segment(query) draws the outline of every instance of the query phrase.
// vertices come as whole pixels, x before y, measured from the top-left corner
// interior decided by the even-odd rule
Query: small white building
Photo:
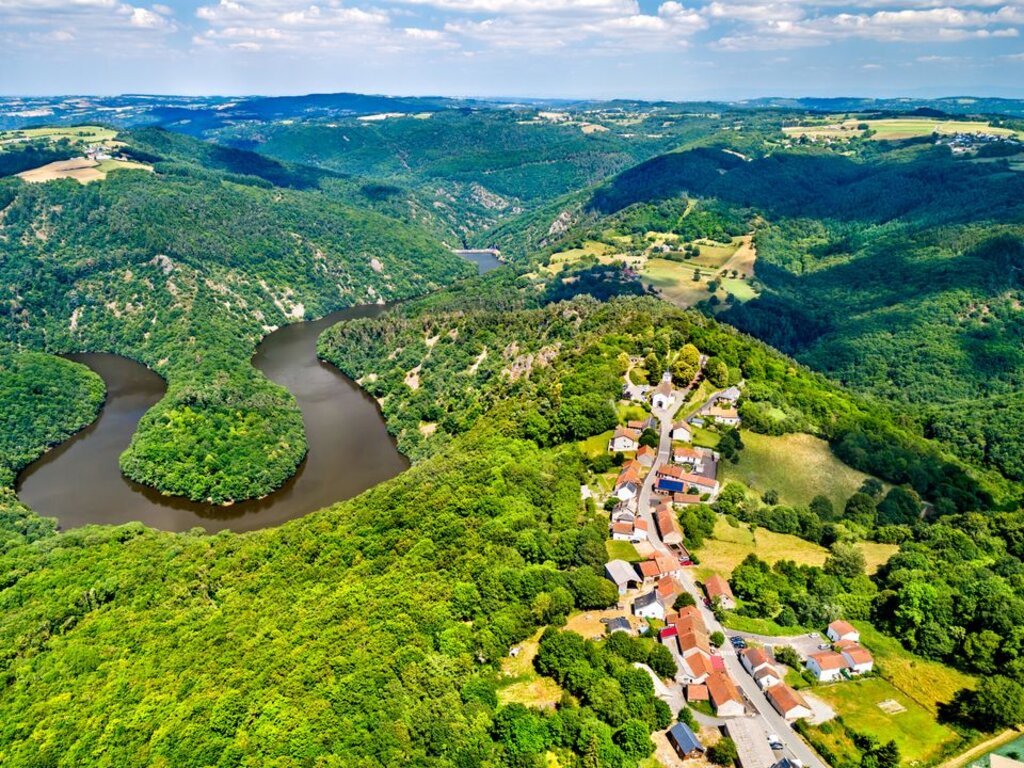
[[[848,622],[841,620],[837,620],[829,624],[826,632],[827,636],[834,644],[843,641],[851,641],[855,643],[859,643],[859,631]]]
[[[855,644],[850,644],[841,649],[840,653],[848,664],[851,673],[856,674],[864,674],[873,671],[873,657],[867,650],[860,646]]]
[[[651,397],[652,406],[656,409],[669,410],[673,404],[674,400],[670,373],[666,372],[661,381],[655,388]]]
[[[665,609],[658,597],[657,591],[651,591],[636,598],[633,605],[633,612],[636,616],[647,619],[656,619],[664,621],[666,614]]]
[[[633,452],[638,450],[639,446],[639,433],[634,430],[623,427],[618,427],[615,431],[612,438],[609,443],[609,450],[612,452]]]
[[[845,658],[840,654],[833,651],[823,651],[809,656],[806,663],[806,667],[815,677],[820,682],[831,682],[841,679],[843,675],[849,668]]]
[[[688,443],[692,441],[692,431],[689,425],[685,421],[681,421],[672,425],[671,438],[674,440],[683,441]]]

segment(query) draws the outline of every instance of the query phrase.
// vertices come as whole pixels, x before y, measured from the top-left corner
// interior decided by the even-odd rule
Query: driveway
[[[819,652],[818,645],[828,643],[828,639],[821,636],[813,638],[808,634],[789,636],[771,636],[745,632],[727,631],[727,636],[739,636],[763,646],[774,647],[791,646],[802,659],[806,659],[810,654]]]

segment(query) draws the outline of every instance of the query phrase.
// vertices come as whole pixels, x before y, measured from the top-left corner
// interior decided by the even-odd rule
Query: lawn
[[[958,689],[974,686],[975,681],[972,677],[940,663],[918,657],[906,650],[894,639],[883,634],[866,622],[854,621],[855,625],[861,634],[861,641],[874,655],[879,673],[896,688],[922,708],[933,714],[938,711],[938,704],[950,701]]]
[[[540,675],[533,669],[533,661],[536,655],[543,628],[529,639],[520,644],[521,651],[517,657],[507,657],[502,660],[502,673],[498,686],[497,694],[500,703],[505,704],[515,702],[531,707],[554,707],[560,699],[562,694],[560,686],[552,679]]]
[[[643,558],[639,554],[633,544],[627,541],[611,540],[610,539],[605,542],[607,553],[609,560],[618,559],[624,560],[628,562],[640,562]]]
[[[788,627],[782,626],[769,619],[741,616],[735,613],[727,612],[722,623],[728,629],[740,632],[769,636],[782,637],[805,634],[810,630],[803,627]]]
[[[944,755],[952,744],[959,742],[961,737],[952,730],[936,721],[934,715],[897,689],[886,680],[879,678],[868,678],[860,680],[847,681],[814,688],[813,694],[831,704],[841,716],[845,725],[856,732],[874,736],[881,744],[893,739],[898,745],[903,764],[930,763]],[[886,701],[895,701],[906,710],[893,714],[883,711],[877,704]]]
[[[801,433],[779,436],[768,436],[744,431],[742,437],[745,446],[738,464],[721,462],[722,482],[735,481],[745,484],[759,495],[772,488],[779,493],[780,503],[795,506],[805,506],[818,494],[826,495],[837,510],[842,510],[848,498],[857,491],[868,476],[846,465],[836,458],[825,440]]]
[[[791,560],[799,564],[819,566],[823,565],[828,555],[827,549],[792,535],[775,533],[759,527],[752,533],[746,525],[734,527],[723,517],[716,522],[714,537],[706,540],[703,546],[696,553],[700,561],[698,576],[703,578],[715,572],[727,577],[746,556],[752,553],[769,563],[785,560]],[[872,573],[898,549],[895,545],[884,545],[868,542],[859,542],[856,546],[864,552],[868,572]]]
[[[594,436],[582,441],[577,444],[583,454],[591,458],[608,452],[608,445],[613,435],[613,430],[608,431]]]

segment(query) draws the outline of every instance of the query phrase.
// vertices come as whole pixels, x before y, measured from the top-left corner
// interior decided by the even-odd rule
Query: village
[[[638,385],[625,378],[623,399],[649,407],[649,417],[632,419],[613,431],[606,450],[623,461],[605,502],[609,512],[609,535],[612,541],[629,542],[643,559],[636,562],[612,558],[605,566],[605,577],[616,585],[620,598],[615,616],[604,620],[607,633],[624,632],[654,637],[671,651],[678,671],[668,684],[650,672],[658,694],[675,711],[689,707],[698,729],[681,721],[655,737],[659,761],[668,766],[704,760],[709,740],[725,735],[735,743],[739,764],[745,768],[825,768],[826,763],[802,740],[792,726],[798,721],[820,722],[835,716],[826,704],[800,693],[785,681],[789,673],[822,683],[842,681],[873,672],[873,655],[860,644],[860,632],[846,621],[836,620],[819,632],[798,637],[766,638],[726,632],[715,613],[737,607],[728,579],[714,573],[698,583],[677,512],[688,505],[713,503],[720,491],[718,451],[692,444],[696,429],[740,427],[741,382],[692,401],[702,374],[684,389],[676,389],[668,372],[656,386]]]

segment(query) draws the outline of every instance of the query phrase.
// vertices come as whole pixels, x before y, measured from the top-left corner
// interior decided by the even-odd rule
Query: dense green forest
[[[59,443],[94,419],[103,401],[105,393],[102,380],[86,367],[66,360],[41,353],[16,351],[7,345],[0,345],[0,488],[13,486],[17,472],[36,458],[44,449]]]
[[[291,475],[307,450],[301,416],[290,393],[259,374],[248,362],[259,339],[278,325],[319,316],[340,307],[398,299],[428,291],[473,271],[471,267],[422,232],[376,214],[354,209],[318,193],[282,188],[250,173],[255,169],[268,175],[265,161],[231,155],[234,178],[196,164],[208,153],[199,142],[178,138],[159,144],[160,133],[143,132],[136,152],[155,162],[157,173],[119,171],[101,183],[84,186],[67,179],[34,186],[15,180],[0,180],[0,233],[6,254],[0,266],[0,331],[5,339],[28,348],[59,352],[90,350],[116,352],[145,363],[168,380],[168,395],[146,414],[121,464],[126,475],[166,493],[221,502],[267,494]],[[193,153],[155,155],[186,143]]]

